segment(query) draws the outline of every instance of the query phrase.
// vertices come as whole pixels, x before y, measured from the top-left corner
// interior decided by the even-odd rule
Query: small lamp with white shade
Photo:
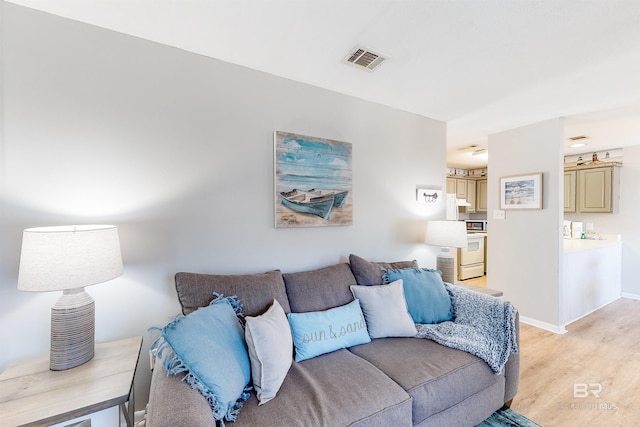
[[[468,245],[467,235],[465,223],[461,221],[449,220],[430,220],[427,224],[425,239],[425,244],[442,247],[437,259],[437,269],[442,272],[442,278],[444,282],[454,283],[454,258],[450,252],[450,248],[462,248]]]
[[[65,370],[81,365],[94,357],[95,323],[95,304],[91,296],[84,291],[84,287],[108,281],[123,274],[123,267],[117,228],[112,225],[79,225],[75,226],[41,227],[25,229],[23,235],[18,281],[18,290],[35,292],[48,291],[63,291],[63,294],[51,310],[51,337],[50,370]]]

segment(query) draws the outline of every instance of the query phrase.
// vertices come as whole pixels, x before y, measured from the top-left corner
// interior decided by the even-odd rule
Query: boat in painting
[[[320,190],[312,189],[308,192],[320,196],[328,196],[333,195],[334,201],[333,207],[340,208],[344,206],[346,198],[348,191]]]
[[[318,216],[326,220],[329,219],[331,211],[334,206],[338,208],[344,206],[347,191],[339,191],[319,190],[313,189],[309,191],[305,191],[294,189],[288,192],[280,192],[281,200],[283,205],[299,213],[310,214]]]

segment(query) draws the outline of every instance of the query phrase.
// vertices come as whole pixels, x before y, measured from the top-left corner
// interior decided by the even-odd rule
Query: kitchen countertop
[[[563,244],[563,248],[565,253],[569,252],[573,252],[596,249],[609,246],[620,245],[622,242],[619,240],[601,240],[579,239],[564,239]]]

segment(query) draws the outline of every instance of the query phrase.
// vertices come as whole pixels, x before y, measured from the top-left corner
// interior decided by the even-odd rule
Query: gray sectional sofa
[[[484,361],[468,353],[443,346],[425,338],[376,338],[367,343],[335,351],[300,362],[293,362],[276,397],[260,407],[253,392],[239,412],[236,422],[226,422],[227,426],[474,426],[515,397],[518,386],[519,354],[511,354],[502,372],[496,375]],[[350,285],[381,285],[383,269],[417,267],[416,262],[372,263],[353,255],[348,262],[311,271],[283,274],[277,270],[260,274],[240,275],[213,275],[189,273],[178,273],[175,278],[177,291],[184,315],[208,305],[214,292],[226,295],[236,295],[242,303],[245,316],[262,314],[277,298],[286,313],[294,313],[324,310],[346,304],[353,300]],[[182,380],[183,375],[168,375],[162,363],[155,362],[147,415],[147,427],[210,426],[216,425],[207,400]]]

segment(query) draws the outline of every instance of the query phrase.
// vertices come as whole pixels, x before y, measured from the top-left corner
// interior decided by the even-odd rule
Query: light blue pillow
[[[187,315],[178,316],[161,330],[161,335],[151,346],[151,351],[161,358],[166,349],[172,350],[162,359],[167,372],[173,375],[185,373],[185,379],[190,385],[204,396],[211,407],[215,420],[235,421],[242,404],[249,396],[251,388],[247,386],[251,379],[250,366],[243,330],[237,315],[241,309],[236,297],[222,297],[218,295],[210,304]]]
[[[442,280],[440,272],[436,270],[422,268],[408,268],[396,270],[387,270],[383,277],[384,283],[389,283],[401,279],[403,280],[404,292],[407,303],[409,313],[415,323],[422,324],[432,324],[452,320],[453,316],[451,300]]]
[[[301,313],[288,313],[288,318],[292,333],[294,345],[296,350],[295,355],[296,362],[308,359],[340,349],[360,344],[369,343],[371,339],[368,333],[366,323],[358,300],[357,299],[348,304],[324,311]]]

